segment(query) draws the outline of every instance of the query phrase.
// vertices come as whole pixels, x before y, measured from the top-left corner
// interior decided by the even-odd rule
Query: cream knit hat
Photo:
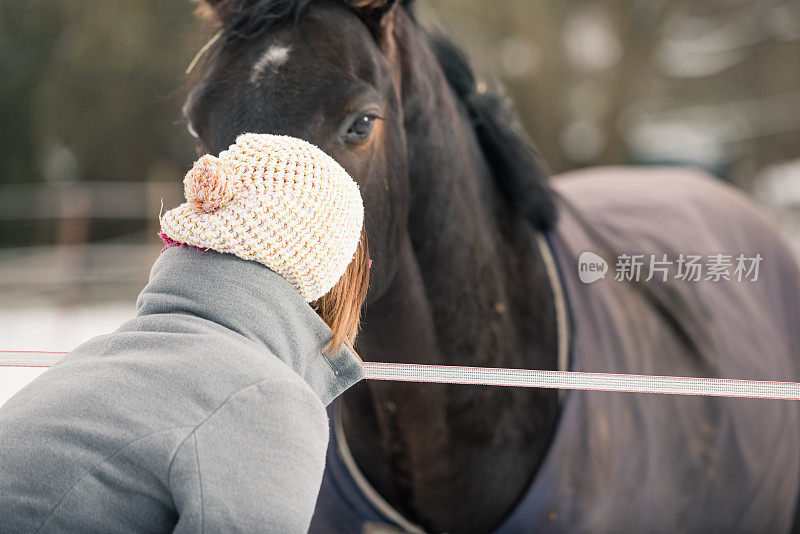
[[[244,259],[258,261],[282,276],[299,291],[306,301],[311,302],[326,294],[340,279],[356,252],[363,224],[363,205],[357,184],[338,163],[314,145],[297,138],[264,134],[243,134],[217,158],[206,154],[196,162],[184,179],[184,190],[187,202],[168,212],[161,218],[161,228],[166,237],[177,242],[236,255]]]

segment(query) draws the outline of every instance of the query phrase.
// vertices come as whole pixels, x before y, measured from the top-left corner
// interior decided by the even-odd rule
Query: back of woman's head
[[[358,329],[361,310],[369,283],[369,258],[363,222],[363,203],[356,183],[339,164],[314,145],[294,137],[263,134],[244,134],[218,156],[206,155],[200,158],[184,178],[184,189],[187,202],[165,214],[161,219],[162,236],[166,241],[229,253],[264,264],[289,282],[331,328],[333,336],[326,348],[328,352],[339,349],[344,344],[353,347]]]

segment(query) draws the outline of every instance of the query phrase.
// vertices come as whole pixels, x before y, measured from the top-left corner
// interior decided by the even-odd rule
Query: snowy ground
[[[79,247],[32,247],[21,249],[0,251],[0,350],[29,351],[69,351],[92,337],[112,331],[135,314],[135,297],[146,283],[150,268],[160,249],[157,242],[145,247],[134,243],[116,243]],[[0,367],[0,405],[45,369],[39,368]]]
[[[0,350],[49,351],[68,351],[97,335],[113,331],[123,322],[134,316],[135,308],[134,302],[126,302],[65,308],[51,307],[37,307],[0,310]],[[38,368],[0,367],[0,405],[13,395],[16,391],[46,369]]]

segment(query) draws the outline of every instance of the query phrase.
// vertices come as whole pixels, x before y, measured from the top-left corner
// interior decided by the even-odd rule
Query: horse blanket
[[[800,375],[800,272],[791,251],[772,223],[740,193],[705,176],[685,170],[609,168],[569,173],[553,181],[562,203],[558,225],[547,237],[559,267],[570,313],[571,335],[570,370],[585,371],[796,381]],[[497,533],[698,532],[786,532],[791,528],[800,484],[800,405],[793,401],[571,391],[564,398],[554,440],[529,487]],[[327,464],[311,532],[332,533],[420,531],[378,496],[351,460],[334,410]],[[579,260],[583,252],[591,252],[608,263],[606,278],[581,282]],[[701,275],[686,276],[688,257],[700,255]],[[642,261],[638,282],[630,266]],[[752,260],[737,272],[738,256]],[[656,269],[647,280],[654,260]]]

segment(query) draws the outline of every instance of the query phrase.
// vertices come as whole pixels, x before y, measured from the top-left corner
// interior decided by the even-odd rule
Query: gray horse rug
[[[789,246],[777,235],[774,223],[757,210],[744,195],[709,178],[686,170],[609,168],[570,173],[553,180],[561,201],[559,224],[546,238],[556,259],[570,314],[570,370],[579,371],[792,381],[800,377],[800,272]],[[800,481],[800,405],[793,401],[577,391],[564,395],[556,434],[548,452],[513,512],[495,529],[495,533],[556,532],[787,532],[792,526]],[[371,487],[351,458],[334,403],[331,409],[331,436],[324,479],[311,529],[315,533],[422,531],[396,511]]]

